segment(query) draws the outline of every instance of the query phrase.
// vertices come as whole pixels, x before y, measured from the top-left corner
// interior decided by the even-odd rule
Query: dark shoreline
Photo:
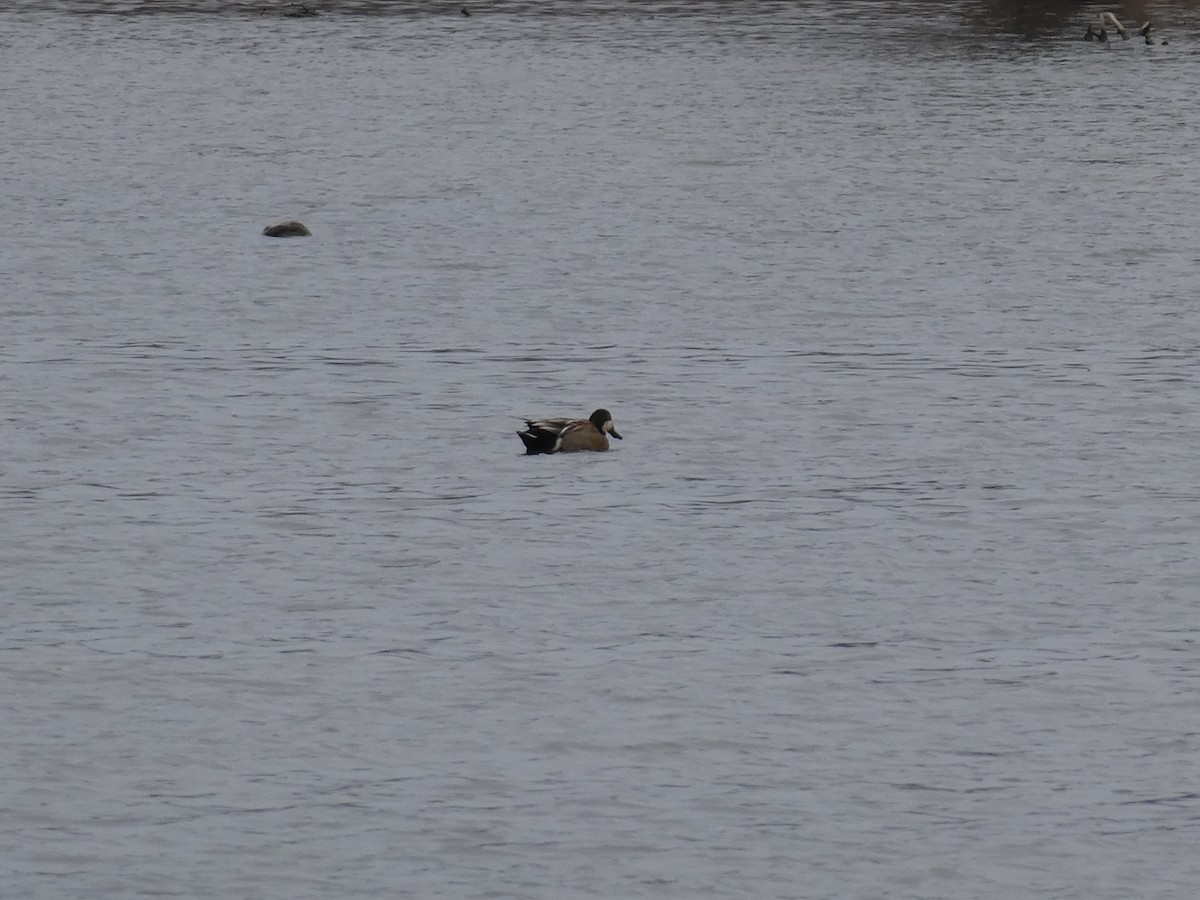
[[[462,17],[464,8],[474,21],[484,20],[489,13],[578,18],[638,14],[659,17],[719,17],[723,9],[736,7],[743,14],[750,8],[767,15],[811,14],[814,29],[836,26],[837,17],[894,19],[898,17],[953,16],[969,27],[992,33],[1007,33],[1031,39],[1058,36],[1088,20],[1097,9],[1107,9],[1129,23],[1160,19],[1156,12],[1200,7],[1200,0],[1176,0],[1168,5],[1136,0],[1100,5],[1084,0],[921,0],[914,2],[872,0],[839,6],[829,0],[15,0],[4,12],[126,16],[167,15],[215,15],[302,18],[333,16]]]

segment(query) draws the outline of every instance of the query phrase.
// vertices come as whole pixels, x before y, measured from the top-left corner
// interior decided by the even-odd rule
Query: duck
[[[311,232],[303,223],[293,220],[288,220],[275,225],[264,228],[262,233],[267,236],[275,237],[311,236]]]
[[[517,433],[526,447],[526,455],[581,451],[607,451],[609,447],[608,435],[619,440],[623,439],[614,427],[611,415],[607,409],[596,409],[588,419],[552,418],[525,421],[526,429]]]

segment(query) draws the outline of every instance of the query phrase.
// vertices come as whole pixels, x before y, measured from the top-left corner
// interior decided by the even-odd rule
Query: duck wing
[[[565,418],[547,418],[549,419],[525,420],[526,426],[525,430],[518,433],[526,448],[527,454],[548,454],[557,452],[561,448],[563,436],[581,426],[588,426],[590,422]]]
[[[544,418],[546,419],[529,420],[525,420],[528,431],[547,433],[557,435],[561,434],[566,430],[579,423],[579,421],[568,418]]]

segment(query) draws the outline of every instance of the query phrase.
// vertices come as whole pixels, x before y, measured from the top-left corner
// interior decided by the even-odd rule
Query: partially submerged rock
[[[311,232],[303,223],[293,220],[288,220],[275,225],[264,228],[263,234],[272,237],[282,237],[311,236]]]
[[[293,18],[314,17],[320,14],[317,10],[313,9],[302,3],[293,3],[284,8],[275,8],[265,7],[260,10],[260,16],[264,16],[269,14],[289,18]]]

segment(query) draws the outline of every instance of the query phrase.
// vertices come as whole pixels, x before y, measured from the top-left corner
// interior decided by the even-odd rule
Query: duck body
[[[613,425],[611,414],[606,409],[598,409],[587,419],[553,418],[526,421],[526,428],[518,433],[525,446],[527,455],[582,451],[607,451],[609,447],[608,434],[617,439],[623,439]]]

